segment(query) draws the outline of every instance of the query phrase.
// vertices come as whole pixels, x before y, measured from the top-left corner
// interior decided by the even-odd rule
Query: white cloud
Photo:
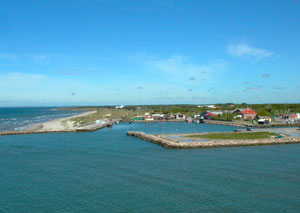
[[[174,55],[173,56],[167,59],[164,59],[151,62],[158,68],[163,71],[174,74],[175,73],[182,73],[180,74],[186,73],[190,73],[205,74],[211,72],[212,67],[205,65],[193,64],[188,62],[187,58],[183,57],[185,56]]]
[[[130,57],[132,59],[138,63],[144,65],[147,70],[156,71],[160,73],[169,79],[174,78],[181,82],[185,81],[190,84],[197,84],[197,82],[192,80],[199,79],[200,80],[215,78],[217,77],[216,73],[219,73],[227,69],[229,63],[225,60],[215,60],[205,64],[191,63],[186,57],[179,55],[172,55],[171,57],[164,59],[151,56],[144,54],[136,54]]]
[[[257,60],[262,60],[260,59],[271,57],[275,55],[275,53],[271,51],[265,49],[253,47],[249,45],[246,43],[239,43],[241,44],[230,45],[228,46],[227,51],[232,55],[236,57],[242,58],[243,57],[249,58],[253,58]]]

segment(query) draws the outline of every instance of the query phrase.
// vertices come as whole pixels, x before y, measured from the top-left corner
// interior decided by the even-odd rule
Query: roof
[[[208,116],[213,115],[213,114],[209,112],[210,113],[205,114],[205,116]]]
[[[244,111],[243,109],[241,113],[244,114],[258,114],[256,112],[251,109],[244,109]]]
[[[271,119],[271,117],[269,116],[259,116],[260,119]]]
[[[258,122],[264,122],[268,119],[259,119]]]

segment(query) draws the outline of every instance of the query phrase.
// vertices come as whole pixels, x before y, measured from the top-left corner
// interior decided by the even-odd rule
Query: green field
[[[272,136],[278,136],[279,134],[268,132],[245,132],[241,133],[235,132],[233,132],[228,133],[214,133],[208,134],[190,135],[184,137],[190,138],[194,138],[213,139],[223,139],[227,140],[238,139],[262,139],[269,138]]]
[[[136,115],[136,111],[134,110],[123,109],[105,108],[96,108],[98,107],[92,108],[83,108],[80,110],[93,111],[97,111],[94,113],[86,116],[78,117],[71,119],[71,121],[74,121],[76,125],[80,125],[87,124],[93,122],[97,121],[95,120],[100,120],[105,118],[110,119],[115,119],[122,118],[124,122],[125,121],[130,121],[131,117],[135,116]]]

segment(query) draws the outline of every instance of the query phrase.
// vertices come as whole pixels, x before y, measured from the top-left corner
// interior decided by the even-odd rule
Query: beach
[[[30,125],[26,127],[22,130],[4,131],[0,132],[0,135],[4,135],[23,134],[40,133],[61,132],[75,132],[76,130],[84,128],[85,129],[89,129],[93,130],[98,128],[95,128],[95,124],[89,124],[80,126],[70,119],[76,118],[83,117],[93,114],[97,111],[87,111],[89,112],[84,112],[80,114],[66,117],[53,120]]]

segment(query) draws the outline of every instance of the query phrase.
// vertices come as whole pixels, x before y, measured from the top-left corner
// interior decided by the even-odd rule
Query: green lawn
[[[235,132],[232,132],[228,133],[214,133],[208,134],[190,135],[184,137],[192,138],[196,138],[211,139],[229,139],[227,140],[236,139],[260,139],[269,138],[272,136],[278,136],[279,134],[267,132],[241,132],[243,133]]]

